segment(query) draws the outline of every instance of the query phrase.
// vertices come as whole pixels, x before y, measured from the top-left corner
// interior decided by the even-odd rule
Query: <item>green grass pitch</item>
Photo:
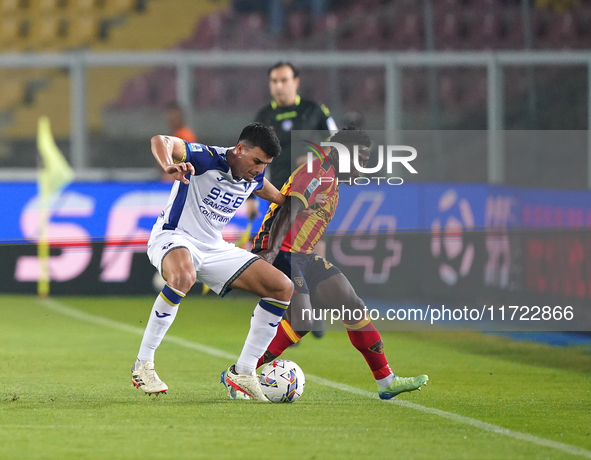
[[[304,396],[294,404],[266,404],[229,400],[218,378],[221,371],[232,363],[231,356],[238,354],[245,339],[255,299],[230,295],[228,299],[192,295],[184,300],[174,325],[156,355],[157,372],[169,387],[169,394],[150,398],[132,386],[129,373],[153,299],[149,297],[113,298],[52,298],[49,305],[31,296],[0,296],[0,459],[227,459],[252,458],[335,459],[475,459],[528,459],[591,458],[591,355],[589,347],[557,348],[475,333],[384,332],[383,336],[389,361],[395,372],[404,376],[427,373],[431,379],[423,391],[404,394],[391,403],[375,399],[376,386],[362,356],[350,345],[345,332],[330,332],[321,340],[307,336],[298,347],[288,349],[283,356],[298,362],[308,377]]]

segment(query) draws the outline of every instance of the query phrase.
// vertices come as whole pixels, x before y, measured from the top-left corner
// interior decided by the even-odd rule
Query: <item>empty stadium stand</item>
[[[0,0],[0,52],[51,51],[65,51],[81,49],[88,49],[97,51],[166,49],[175,46],[193,30],[196,19],[221,9],[227,8],[227,2],[223,0],[200,2],[189,0],[174,0],[175,8],[170,8],[170,2],[162,0]],[[32,72],[28,70],[17,70],[9,72],[0,70],[0,89],[11,96],[0,98],[0,112],[9,113],[11,121],[1,131],[5,138],[33,137],[36,129],[36,121],[41,114],[51,115],[53,131],[57,137],[68,137],[70,125],[69,112],[62,109],[69,102],[69,80],[67,74],[54,70]],[[131,79],[144,69],[132,68],[105,68],[91,70],[88,74],[88,120],[91,131],[101,129],[103,108],[121,93],[123,88],[141,94],[141,84]],[[157,103],[165,103],[171,98],[163,94]]]
[[[302,8],[286,11],[282,35],[276,39],[269,36],[268,15],[262,10],[233,12],[227,1],[198,2],[190,0],[176,0],[174,9],[163,0],[0,0],[0,51],[56,51],[82,48],[100,51],[115,50],[179,49],[184,50],[281,50],[410,51],[427,49],[427,24],[422,0],[365,0],[330,2],[331,8],[319,17]],[[433,50],[523,50],[528,42],[520,0],[442,0],[433,2]],[[107,68],[90,70],[88,74],[88,120],[91,131],[100,131],[103,112],[136,110],[144,108],[161,109],[176,98],[176,74],[173,68]],[[56,136],[67,137],[70,118],[59,110],[69,99],[68,76],[57,70],[47,71],[14,70],[0,72],[0,91],[7,96],[0,99],[0,112],[11,112],[13,122],[3,130],[5,138],[31,137],[34,133],[34,121],[41,113],[52,115]],[[539,0],[531,8],[531,46],[535,49],[587,49],[591,44],[591,1]],[[233,72],[219,72],[214,69],[194,69],[192,101],[201,111],[232,108],[246,113],[268,98],[263,69],[241,70],[239,77]],[[439,70],[436,77],[436,87],[440,103],[449,111],[482,110],[486,102],[486,73],[479,69]],[[340,79],[338,92],[343,110],[383,108],[384,76],[381,69],[345,72]],[[427,87],[433,80],[424,69],[405,69],[402,76],[404,108],[410,110],[428,110],[430,102]],[[334,96],[326,69],[306,69],[302,93],[326,103]],[[522,95],[525,90],[522,77],[506,88],[507,97]],[[539,84],[550,84],[553,77],[547,74]]]

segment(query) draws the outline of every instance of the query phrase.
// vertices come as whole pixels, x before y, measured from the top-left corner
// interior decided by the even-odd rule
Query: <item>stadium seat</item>
[[[145,74],[128,81],[124,86],[124,88],[116,104],[117,108],[126,110],[138,107],[143,107],[149,105],[149,91],[150,93],[149,83],[146,75]]]
[[[433,7],[437,9],[441,9],[443,12],[450,11],[457,11],[460,6],[465,6],[462,1],[463,0],[440,0],[439,2],[435,2],[433,3]]]
[[[27,38],[27,45],[32,49],[39,50],[50,49],[54,48],[60,37],[61,24],[62,18],[55,14],[49,14],[37,17],[32,22],[31,32]]]
[[[284,40],[293,41],[298,41],[304,39],[308,33],[309,18],[305,11],[295,11],[289,14],[286,19],[284,38]]]
[[[418,109],[423,108],[426,104],[426,88],[425,71],[421,69],[407,69],[402,74],[402,99],[404,107],[410,109]]]
[[[544,48],[548,41],[548,35],[550,27],[552,13],[549,10],[541,8],[537,8],[533,10],[532,21],[533,48]]]
[[[150,88],[150,104],[160,108],[165,108],[166,105],[177,100],[177,96],[176,91],[177,87],[176,82],[176,70],[171,67],[158,67],[148,75],[148,80]]]
[[[465,23],[464,18],[460,11],[456,9],[442,14],[440,13],[435,15],[434,26],[434,32],[435,48],[438,50],[457,50],[465,47],[466,39],[467,27]]]
[[[391,16],[385,18],[388,25],[387,31],[385,35],[384,44],[386,49],[409,50],[419,50],[424,48],[423,30],[422,17],[419,11],[410,10],[398,11]]]
[[[94,11],[97,10],[97,5],[95,0],[78,0],[72,5],[71,5],[70,9],[74,9],[77,12],[85,14],[93,14]]]
[[[231,41],[224,46],[229,49],[244,50],[261,49],[265,49],[269,47],[269,40],[266,33],[264,20],[262,14],[258,13],[248,13],[250,14],[241,15],[238,19],[236,26],[231,28],[231,31],[226,31],[231,37]]]
[[[348,110],[377,109],[383,108],[384,100],[384,77],[383,72],[379,72],[367,69],[362,71],[353,71],[346,73],[347,78],[342,85],[345,93],[343,96],[345,106]]]
[[[2,96],[0,99],[0,112],[10,109],[22,102],[23,97],[24,87],[26,82],[24,78],[22,78],[22,73],[21,69],[13,70],[0,69],[0,93]]]
[[[0,50],[6,50],[10,48],[14,49],[18,45],[23,25],[25,21],[22,17],[8,16],[3,16],[0,20]]]
[[[266,80],[257,74],[253,76],[252,72],[250,77],[241,75],[241,81],[239,85],[239,90],[236,97],[235,106],[243,110],[253,112],[257,110],[261,104],[268,99],[268,88],[266,84]]]
[[[196,107],[201,110],[216,108],[222,107],[224,102],[224,87],[222,82],[218,79],[212,79],[197,85],[197,95],[195,98]]]
[[[462,74],[462,83],[465,89],[462,93],[461,106],[468,110],[474,110],[486,108],[486,103],[488,96],[488,92],[487,79],[485,71],[481,69],[471,69]]]
[[[125,14],[131,12],[135,8],[136,4],[136,0],[105,0],[103,5],[102,12],[105,16],[116,16]]]
[[[0,0],[0,16],[5,17],[8,15],[18,14],[21,10],[21,2],[18,0]]]
[[[503,7],[503,0],[472,0],[475,6],[487,8],[492,10],[493,9],[498,10],[498,9]]]
[[[525,46],[525,40],[523,20],[519,7],[510,7],[504,9],[503,16],[504,14],[504,24],[505,32],[503,44],[503,49],[523,49]]]
[[[217,12],[208,15],[200,20],[193,34],[189,39],[184,41],[183,47],[187,47],[184,49],[199,49],[203,50],[215,48],[220,48],[223,31],[228,21],[228,15],[224,12]]]
[[[98,18],[94,15],[87,15],[77,14],[79,15],[70,16],[68,34],[66,41],[68,48],[85,47],[91,44],[92,42],[97,40],[99,28]]]
[[[473,15],[473,20],[470,29],[470,34],[468,38],[468,41],[473,48],[480,50],[489,50],[487,49],[495,50],[499,48],[503,38],[502,33],[502,25],[498,13],[494,12],[484,12],[481,10],[477,10]]]
[[[577,9],[575,17],[578,39],[576,47],[582,49],[587,49],[591,48],[591,9],[588,7]]]
[[[350,25],[347,35],[339,39],[339,48],[350,50],[373,50],[380,49],[383,45],[383,33],[382,24],[379,16],[375,14],[368,14],[361,19],[353,21]]]
[[[320,16],[317,20],[312,29],[311,48],[318,49],[335,49],[337,41],[337,31],[339,23],[339,19],[337,15],[333,13],[327,13],[327,14]]]
[[[566,48],[573,48],[577,45],[579,37],[578,32],[573,14],[570,10],[563,13],[554,13],[551,18],[545,39],[542,43],[544,47],[555,49]]]
[[[331,75],[337,72],[342,73],[340,69],[329,69],[307,68],[302,70],[302,82],[300,88],[300,93],[304,97],[311,99],[319,103],[326,103],[330,110],[331,109],[329,102],[331,95],[330,90],[331,80]]]
[[[163,109],[173,102],[177,101],[176,80],[172,80],[167,84],[162,86],[159,93],[156,101],[155,102],[157,107]]]
[[[458,107],[461,99],[461,89],[458,80],[458,73],[452,71],[450,72],[441,72],[438,79],[439,93],[439,98],[443,107],[449,109],[454,109]]]
[[[219,69],[205,68],[198,68],[193,72],[194,78],[194,85],[193,98],[197,108],[201,110],[223,107],[225,103],[225,89],[224,82],[220,76]]]
[[[66,6],[68,2],[63,0],[36,0],[32,6],[36,12],[40,12],[45,15],[48,14],[56,14]]]
[[[314,25],[314,29],[318,32],[329,31],[334,31],[338,26],[339,21],[339,17],[333,12],[328,13],[323,15],[319,17]]]
[[[310,18],[307,12],[303,11],[296,11],[288,15],[286,23],[286,31],[284,35],[285,40],[293,41],[297,41],[301,40],[305,38],[309,35],[310,29]]]
[[[363,7],[368,9],[369,10],[379,7],[385,3],[387,3],[383,0],[355,0],[355,4]]]

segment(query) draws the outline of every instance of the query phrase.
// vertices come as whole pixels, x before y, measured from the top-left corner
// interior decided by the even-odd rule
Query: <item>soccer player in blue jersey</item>
[[[156,299],[151,312],[136,361],[132,369],[132,383],[147,394],[167,392],[168,387],[158,376],[154,368],[154,353],[176,316],[180,302],[198,279],[222,297],[231,289],[239,289],[253,293],[261,298],[252,315],[250,329],[238,361],[226,371],[228,384],[257,400],[265,401],[255,369],[258,358],[264,353],[274,336],[292,295],[292,284],[287,276],[267,262],[249,252],[223,240],[222,231],[240,206],[251,193],[270,202],[282,204],[286,198],[264,177],[264,169],[281,152],[279,141],[271,128],[259,123],[252,123],[244,128],[235,147],[225,148],[187,142],[175,137],[158,135],[152,138],[152,153],[160,165],[175,181],[167,204],[154,225],[148,244],[148,257],[167,282]]]

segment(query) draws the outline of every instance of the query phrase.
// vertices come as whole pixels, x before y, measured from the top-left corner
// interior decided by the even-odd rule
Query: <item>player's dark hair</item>
[[[350,146],[355,145],[361,145],[365,146],[369,148],[372,142],[371,139],[364,130],[357,129],[353,126],[349,126],[342,129],[332,136],[330,140],[332,142],[337,142],[341,144]]]
[[[238,143],[246,143],[248,148],[258,147],[267,155],[270,157],[275,157],[281,153],[281,148],[279,140],[273,129],[261,123],[255,123],[248,124],[241,132]]]
[[[284,61],[280,61],[278,62],[268,69],[268,76],[270,76],[271,72],[276,69],[279,68],[287,66],[291,68],[293,72],[293,76],[294,78],[298,78],[300,74],[300,70],[294,65],[290,62]]]

